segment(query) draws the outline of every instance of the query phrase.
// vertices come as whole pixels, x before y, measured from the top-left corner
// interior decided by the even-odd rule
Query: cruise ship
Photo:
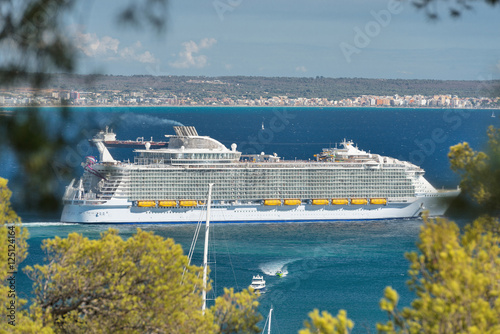
[[[218,141],[207,136],[200,136],[193,126],[174,126],[175,135],[167,135],[168,147],[154,149],[147,142],[142,148],[134,150],[135,156],[133,161],[115,161],[101,138],[97,137],[93,140],[99,151],[99,159],[89,156],[83,164],[84,172],[80,180],[74,180],[67,186],[63,199],[64,206],[61,221],[78,223],[195,223],[203,219],[209,183],[214,183],[211,210],[211,221],[234,223],[265,222],[306,222],[317,221],[393,219],[418,217],[427,210],[430,216],[443,215],[460,190],[436,190],[424,177],[424,170],[412,163],[364,151],[356,147],[353,142],[344,140],[338,147],[325,149],[307,161],[287,161],[274,154],[243,155],[233,143],[230,149]]]

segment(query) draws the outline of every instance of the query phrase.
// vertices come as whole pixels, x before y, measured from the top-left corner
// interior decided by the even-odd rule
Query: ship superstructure
[[[243,155],[233,143],[229,149],[213,138],[199,135],[194,127],[175,126],[175,135],[169,135],[168,148],[153,149],[146,142],[143,148],[134,150],[136,155],[133,162],[119,162],[112,157],[101,139],[94,139],[100,154],[99,160],[89,157],[83,165],[85,171],[80,181],[73,181],[67,188],[63,199],[64,207],[61,220],[65,222],[96,223],[188,223],[200,221],[209,183],[213,183],[212,222],[242,222],[313,221],[406,218],[417,217],[427,209],[432,216],[444,214],[452,199],[459,194],[460,190],[438,191],[425,179],[423,169],[408,162],[366,152],[357,148],[351,141],[344,140],[339,147],[326,149],[316,155],[315,161],[284,161],[275,154]]]

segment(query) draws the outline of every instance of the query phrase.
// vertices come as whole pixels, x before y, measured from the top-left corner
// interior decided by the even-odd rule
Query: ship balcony
[[[66,205],[103,205],[107,203],[109,201],[105,200],[80,200],[74,199],[76,200],[63,200],[63,204]]]

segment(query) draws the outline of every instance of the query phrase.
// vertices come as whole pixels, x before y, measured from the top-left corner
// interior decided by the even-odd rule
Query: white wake
[[[23,221],[22,226],[29,227],[51,226],[53,227],[58,226],[65,226],[78,225],[73,223],[54,222],[24,222]]]
[[[264,274],[272,276],[276,276],[277,271],[281,271],[283,277],[287,275],[288,273],[288,267],[287,269],[288,264],[294,261],[295,260],[289,259],[287,260],[279,260],[261,264],[259,267]]]

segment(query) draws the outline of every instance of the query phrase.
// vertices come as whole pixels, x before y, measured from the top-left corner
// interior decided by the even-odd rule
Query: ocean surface
[[[414,251],[421,223],[419,219],[378,221],[259,224],[213,224],[211,243],[212,254],[211,279],[215,281],[215,295],[223,294],[223,287],[246,288],[255,274],[265,275],[268,292],[260,298],[260,309],[264,319],[273,304],[273,333],[297,333],[313,309],[325,310],[334,315],[343,308],[355,323],[354,333],[375,333],[375,322],[384,322],[388,317],[378,308],[385,286],[392,286],[400,293],[400,306],[407,306],[415,296],[406,287],[408,262],[404,257],[405,252]],[[276,153],[287,160],[300,159],[314,159],[313,155],[345,139],[354,141],[361,149],[413,162],[426,170],[426,178],[436,187],[455,188],[460,180],[450,169],[447,155],[450,146],[465,141],[477,150],[484,149],[487,140],[486,130],[489,125],[498,126],[498,118],[491,118],[491,110],[474,110],[370,108],[331,108],[159,107],[131,108],[72,108],[70,121],[63,126],[68,135],[80,132],[89,137],[106,126],[114,129],[118,139],[152,138],[157,141],[166,140],[164,134],[174,134],[173,125],[194,125],[200,135],[211,136],[229,147],[235,142],[244,154],[265,152]],[[187,252],[194,233],[195,225],[84,225],[59,223],[59,212],[49,216],[27,212],[17,208],[30,233],[28,258],[22,266],[43,263],[44,255],[40,248],[42,240],[56,236],[64,237],[74,231],[90,238],[98,238],[101,233],[111,227],[117,228],[124,239],[130,236],[139,228],[176,240]],[[68,152],[62,162],[73,167],[76,176],[82,173],[80,162],[88,155],[98,155],[85,138],[66,148]],[[19,170],[12,152],[4,152],[0,166],[0,177],[13,178]],[[25,275],[19,273],[18,288],[24,298],[30,298],[31,283]],[[130,149],[117,148],[109,150],[116,159],[134,158]],[[40,112],[55,125],[60,121],[58,113],[46,107]],[[200,237],[193,260],[194,264],[202,264],[203,241]],[[456,207],[446,214],[461,224],[467,223]],[[280,268],[286,274],[282,279],[272,275]],[[9,184],[16,196],[16,186],[14,182]],[[66,184],[61,182],[61,192]]]

